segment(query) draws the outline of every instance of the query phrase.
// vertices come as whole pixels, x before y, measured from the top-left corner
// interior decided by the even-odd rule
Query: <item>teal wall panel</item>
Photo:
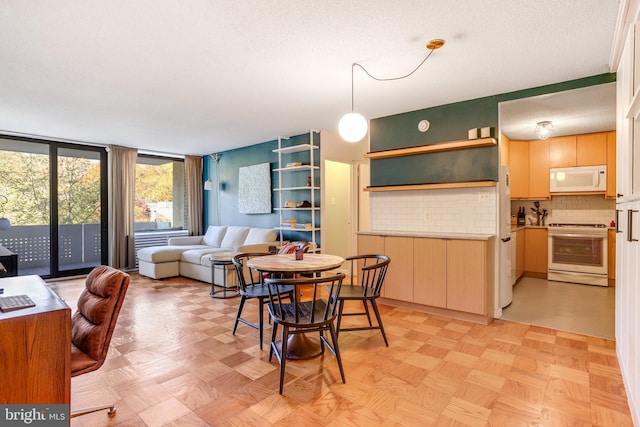
[[[475,99],[374,119],[370,123],[370,152],[413,147],[467,139],[469,129],[485,127],[492,127],[496,138],[498,129],[498,111],[500,102],[557,92],[611,82],[615,82],[615,74],[608,73],[575,80]],[[371,186],[384,186],[477,181],[484,180],[497,181],[499,170],[499,148],[494,146],[376,160],[371,160]],[[429,120],[431,126],[427,132],[421,133],[417,127],[418,122],[424,119]]]
[[[267,162],[271,165],[271,187],[278,187],[278,172],[274,169],[278,168],[278,154],[272,151],[278,147],[278,141],[275,140],[227,151],[219,153],[219,161],[217,165],[211,156],[205,156],[203,166],[203,180],[212,179],[215,189],[211,191],[204,191],[203,204],[204,230],[210,225],[227,225],[248,226],[264,228],[273,228],[279,225],[279,213],[275,209],[269,214],[242,214],[238,212],[239,168]],[[309,143],[309,133],[289,138],[282,141],[283,147]],[[304,152],[287,155],[286,162],[301,161],[308,163],[308,154]],[[285,238],[292,240],[302,240],[309,239],[309,233],[299,232],[286,232]],[[272,208],[278,207],[278,195],[272,192]],[[318,132],[314,136],[314,144],[320,146],[320,136]],[[304,212],[300,217],[300,222],[310,222],[304,218]],[[316,185],[320,185],[319,173],[317,172]],[[219,219],[216,201],[219,196]],[[319,162],[319,152],[316,150],[316,162]],[[219,182],[217,182],[216,168],[218,166]],[[319,190],[315,195],[319,201]],[[306,183],[306,174],[303,178]]]
[[[498,126],[498,104],[495,97],[485,97],[371,120],[370,148],[372,152],[398,148],[405,148],[468,139],[468,129],[486,127],[491,127],[495,130]],[[498,181],[499,150],[494,146],[417,155],[375,160],[371,162],[371,186],[381,186],[454,182],[483,181]],[[429,120],[431,126],[427,132],[420,132],[417,127],[418,122],[424,119]]]

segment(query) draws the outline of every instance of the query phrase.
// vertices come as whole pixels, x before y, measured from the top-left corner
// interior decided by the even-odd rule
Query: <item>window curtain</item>
[[[191,156],[187,155],[185,158],[185,172],[187,188],[188,224],[188,229],[189,235],[203,235],[203,172],[203,160],[201,156]]]
[[[135,268],[134,208],[135,204],[135,175],[137,155],[137,149],[112,145],[109,150],[108,162],[109,178],[109,227],[110,233],[109,264],[115,268],[124,269]]]

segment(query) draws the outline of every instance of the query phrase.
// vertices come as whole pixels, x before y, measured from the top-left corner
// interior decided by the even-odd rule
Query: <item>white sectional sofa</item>
[[[275,245],[277,230],[236,226],[209,226],[204,236],[193,236],[169,238],[167,246],[158,246],[145,248],[138,250],[139,274],[156,279],[178,276],[183,276],[209,283],[211,282],[211,254],[225,252],[268,252],[271,245]],[[223,283],[223,269],[216,269],[214,281],[217,285]],[[231,268],[227,273],[227,284],[235,284],[236,278]]]

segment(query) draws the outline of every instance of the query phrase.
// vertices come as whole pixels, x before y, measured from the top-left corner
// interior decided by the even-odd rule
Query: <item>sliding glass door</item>
[[[0,195],[6,196],[8,201],[2,215],[11,220],[11,227],[0,231],[0,245],[18,255],[18,275],[37,274],[47,278],[87,273],[94,266],[107,263],[106,171],[106,151],[102,148],[16,138],[0,137]]]

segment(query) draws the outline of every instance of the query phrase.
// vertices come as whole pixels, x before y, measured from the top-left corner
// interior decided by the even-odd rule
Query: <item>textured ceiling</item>
[[[572,135],[612,130],[616,130],[616,87],[615,83],[604,84],[511,101],[501,103],[499,109],[501,131],[511,139],[522,140],[537,139],[533,132],[538,121],[551,121],[554,128],[552,136]]]
[[[609,61],[618,6],[618,0],[546,0],[528,1],[498,0],[468,1],[304,0],[257,1],[193,0],[182,2],[163,0],[67,0],[63,6],[58,2],[3,0],[0,4],[0,132],[36,135],[101,144],[118,144],[166,153],[201,154],[216,152],[317,129],[336,131],[339,117],[350,110],[351,63],[358,62],[379,78],[403,75],[416,66],[426,54],[425,43],[432,38],[445,38],[446,46],[435,52],[420,70],[404,81],[378,82],[355,70],[355,109],[372,118],[609,72]]]

